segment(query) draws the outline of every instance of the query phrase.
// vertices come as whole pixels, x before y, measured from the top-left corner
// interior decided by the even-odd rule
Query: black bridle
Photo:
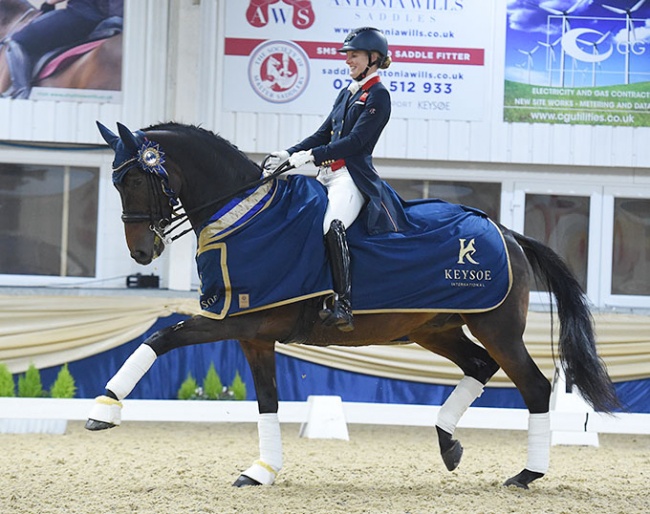
[[[171,218],[164,217],[164,209],[170,202],[170,198],[165,194],[161,185],[161,179],[153,174],[146,172],[150,189],[150,196],[154,199],[150,204],[148,213],[137,212],[135,213],[123,212],[121,218],[124,223],[135,223],[150,222],[149,229],[161,238],[165,244],[169,244],[192,231],[194,227],[186,229],[175,235],[170,235],[189,219],[189,215],[221,203],[226,202],[251,189],[256,188],[276,178],[280,175],[294,168],[286,159],[271,173],[246,184],[234,191],[186,211],[181,212],[177,209],[173,209]],[[260,168],[263,169],[270,156],[266,156]],[[138,165],[137,160],[134,160],[129,169]],[[205,223],[206,219],[199,226]]]
[[[149,212],[123,212],[121,216],[122,222],[126,224],[135,223],[149,222],[149,229],[159,236],[164,241],[165,239],[165,229],[171,222],[173,218],[164,217],[164,209],[169,205],[169,201],[164,194],[160,185],[160,180],[150,173],[145,173],[149,191],[148,197],[154,200],[149,202]],[[138,162],[134,162],[130,168],[135,167]]]

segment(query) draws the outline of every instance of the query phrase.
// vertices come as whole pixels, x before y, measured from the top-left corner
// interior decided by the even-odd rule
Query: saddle
[[[42,80],[54,74],[55,72],[68,66],[77,59],[103,44],[106,40],[119,34],[122,32],[123,18],[118,16],[113,16],[102,21],[89,35],[84,42],[57,48],[43,55],[34,65],[32,73],[33,81],[37,81]]]

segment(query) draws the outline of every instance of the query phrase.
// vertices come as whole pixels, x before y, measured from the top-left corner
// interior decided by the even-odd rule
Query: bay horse
[[[550,454],[550,384],[530,356],[522,340],[528,312],[530,269],[541,278],[555,297],[560,324],[559,357],[567,379],[596,410],[609,413],[620,407],[613,385],[596,348],[593,323],[584,292],[564,262],[553,250],[535,240],[499,225],[510,259],[512,282],[506,297],[498,306],[487,311],[355,313],[355,330],[345,333],[323,326],[318,320],[319,301],[306,299],[219,319],[201,314],[154,333],[137,349],[107,383],[105,394],[97,398],[85,427],[91,431],[111,428],[121,423],[121,403],[159,356],[182,346],[232,339],[238,340],[251,369],[258,403],[259,458],[234,481],[235,486],[273,484],[282,466],[282,446],[279,427],[274,346],[276,342],[315,345],[362,346],[408,340],[453,361],[465,375],[442,406],[435,424],[443,463],[451,472],[459,465],[463,448],[452,435],[460,418],[498,369],[502,368],[520,392],[529,411],[528,458],[523,470],[503,483],[524,488],[547,472]],[[132,259],[145,266],[163,251],[170,230],[175,228],[172,205],[180,202],[196,235],[207,219],[234,199],[247,200],[258,185],[281,182],[275,175],[265,177],[261,167],[223,138],[203,128],[175,123],[159,124],[133,132],[118,122],[118,136],[98,122],[100,132],[115,153],[113,181],[121,197],[126,240]],[[463,331],[464,325],[483,346],[474,343]],[[282,234],[276,236],[276,245],[282,245]],[[297,175],[304,181],[316,181],[312,178]],[[273,215],[264,210],[256,216]]]
[[[106,38],[101,44],[97,44],[94,48],[77,57],[67,60],[53,71],[36,77],[33,84],[34,87],[49,87],[119,91],[121,87],[122,67],[122,33]],[[27,0],[0,0],[0,93],[4,92],[11,84],[11,78],[8,65],[5,56],[6,47],[4,43],[6,39],[40,15],[41,11],[37,9]]]

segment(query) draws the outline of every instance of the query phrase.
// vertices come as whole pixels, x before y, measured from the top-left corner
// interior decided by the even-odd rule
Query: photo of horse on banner
[[[122,75],[122,29],[123,23],[122,2],[118,2],[104,13],[98,8],[95,18],[83,19],[69,6],[59,9],[41,3],[41,10],[26,0],[0,0],[0,97],[17,99],[42,98],[32,93],[32,87],[37,89],[33,93],[48,91],[45,87],[71,90],[120,91]],[[52,21],[52,15],[67,15],[70,10],[70,19]],[[60,33],[70,32],[69,26],[78,27],[73,35]],[[39,40],[37,44],[24,44],[23,39],[30,41]],[[84,98],[82,94],[78,92],[71,98]],[[56,95],[58,99],[65,94],[62,92]]]
[[[453,436],[460,418],[499,369],[503,370],[519,390],[529,411],[528,456],[524,469],[504,482],[524,489],[548,471],[550,456],[550,383],[529,355],[523,340],[529,301],[531,270],[554,295],[560,322],[558,356],[566,377],[594,409],[608,413],[620,407],[610,377],[596,350],[593,322],[585,293],[560,257],[547,246],[498,224],[476,209],[435,200],[403,202],[411,229],[399,233],[367,234],[363,212],[348,232],[351,257],[355,329],[349,333],[323,326],[317,312],[333,290],[321,230],[327,200],[325,188],[312,177],[295,174],[281,180],[278,176],[288,170],[286,162],[270,175],[228,141],[203,128],[175,123],[160,124],[133,132],[118,122],[118,135],[98,122],[101,135],[114,151],[113,182],[121,197],[126,240],[132,259],[145,266],[162,253],[166,244],[185,234],[177,232],[182,222],[189,221],[198,242],[196,260],[199,274],[201,314],[156,332],[139,347],[107,383],[105,393],[97,398],[85,427],[90,430],[104,430],[121,424],[122,402],[159,356],[179,347],[230,339],[238,340],[251,368],[259,409],[259,458],[235,480],[235,486],[272,484],[283,466],[276,381],[275,342],[323,346],[350,346],[383,345],[411,341],[454,362],[465,375],[440,409],[436,427],[442,460],[450,472],[458,467],[464,449]],[[476,344],[462,331],[464,326],[482,345]]]

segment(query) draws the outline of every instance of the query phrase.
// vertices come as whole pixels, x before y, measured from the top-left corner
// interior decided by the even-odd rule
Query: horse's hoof
[[[506,486],[510,486],[512,485],[524,489],[529,489],[528,484],[532,483],[531,482],[544,476],[543,473],[536,472],[525,469],[517,475],[505,481],[503,485]]]
[[[84,428],[90,430],[102,430],[116,426],[121,424],[121,416],[122,402],[106,396],[100,396],[96,398],[92,408],[88,416],[88,420]]]
[[[444,463],[448,470],[452,471],[456,469],[460,463],[463,452],[463,448],[459,441],[452,438],[452,435],[439,427],[436,426],[438,436],[441,455]]]
[[[232,485],[235,487],[255,486],[259,486],[263,484],[251,478],[244,475],[240,475],[237,479]]]
[[[85,427],[88,430],[93,431],[97,431],[113,428],[118,425],[111,423],[105,422],[92,419],[88,419],[86,422]]]
[[[463,452],[463,448],[458,440],[452,440],[452,446],[444,452],[441,453],[442,458],[449,472],[456,469],[460,463]]]

